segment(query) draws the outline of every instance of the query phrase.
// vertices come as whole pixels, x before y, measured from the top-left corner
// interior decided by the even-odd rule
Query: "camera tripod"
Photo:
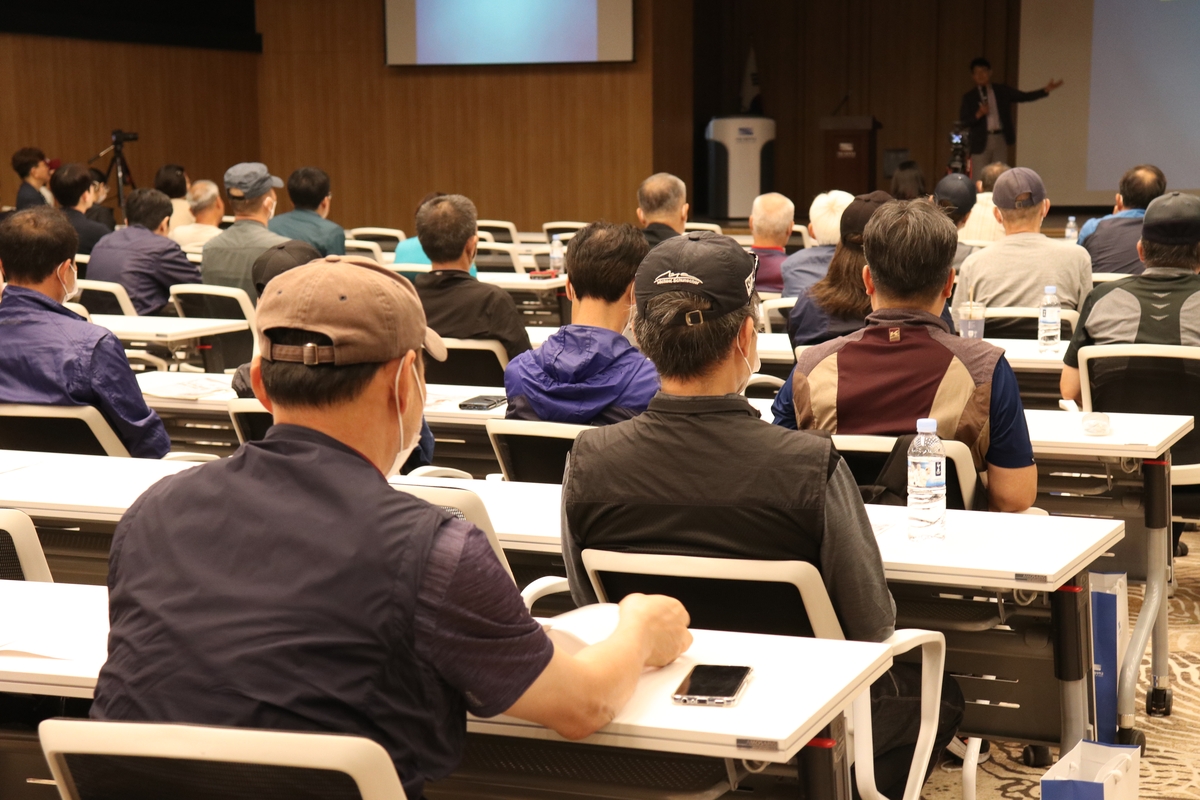
[[[108,181],[115,169],[117,178],[116,186],[118,202],[118,207],[123,208],[124,204],[125,186],[137,188],[123,152],[123,146],[126,141],[137,141],[137,133],[126,133],[116,129],[112,135],[112,144],[87,161],[89,165],[98,159],[102,158],[111,152],[112,156],[105,171],[105,183]]]

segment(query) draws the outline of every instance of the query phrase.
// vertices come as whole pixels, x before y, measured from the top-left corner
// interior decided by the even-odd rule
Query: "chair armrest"
[[[1039,516],[1049,516],[1049,512],[1043,509],[1036,507],[1031,507],[1023,511],[1017,513],[1021,514]]]
[[[569,592],[570,588],[567,578],[555,576],[546,576],[535,580],[526,586],[521,595],[527,609],[531,610],[536,602],[543,597],[558,593]]]
[[[451,478],[457,479],[472,480],[474,476],[465,471],[447,467],[441,467],[429,465],[415,468],[407,476],[414,477]]]
[[[166,461],[205,462],[218,460],[220,456],[208,453],[186,452],[171,452],[163,456],[161,460]]]
[[[488,473],[485,477],[486,480],[491,481],[504,481],[505,479],[503,473]]]
[[[931,756],[939,719],[942,683],[945,655],[945,641],[943,633],[914,629],[897,630],[885,643],[891,646],[893,655],[899,655],[920,646],[922,653],[921,719],[919,732],[903,800],[918,800],[928,764]],[[869,690],[861,693],[854,701],[855,736],[854,740],[857,786],[863,800],[887,800],[878,790],[875,783],[870,696]]]
[[[1170,480],[1172,486],[1184,486],[1200,484],[1200,464],[1189,464],[1185,465],[1171,465]]]
[[[1077,403],[1073,400],[1060,399],[1058,402],[1060,409],[1064,411],[1078,413],[1080,409]]]

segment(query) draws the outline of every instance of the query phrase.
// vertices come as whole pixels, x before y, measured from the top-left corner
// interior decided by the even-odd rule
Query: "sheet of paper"
[[[224,397],[231,399],[236,396],[230,387],[228,379],[205,375],[199,375],[184,380],[165,382],[143,388],[143,393],[153,396],[171,399],[189,399],[194,400]]]

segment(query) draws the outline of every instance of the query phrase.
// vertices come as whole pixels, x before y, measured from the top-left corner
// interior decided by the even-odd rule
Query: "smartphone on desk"
[[[753,668],[744,666],[708,665],[695,665],[673,694],[673,701],[678,704],[689,705],[730,706],[736,705],[741,698]]]
[[[470,398],[459,403],[458,407],[462,410],[477,410],[484,411],[494,409],[507,403],[506,396],[497,396],[481,395]]]

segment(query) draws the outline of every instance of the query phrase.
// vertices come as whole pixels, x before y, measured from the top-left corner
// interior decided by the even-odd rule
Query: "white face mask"
[[[78,285],[78,281],[77,268],[72,261],[71,268],[73,279],[73,288],[68,290],[60,274],[57,276],[64,291],[64,297],[63,302],[69,302],[74,300],[81,294],[81,290]]]
[[[394,389],[397,402],[397,417],[400,435],[401,449],[397,454],[391,467],[385,476],[389,478],[399,474],[401,469],[418,445],[420,440],[420,433],[419,428],[414,437],[411,445],[405,446],[405,432],[399,398],[400,374],[398,369]],[[425,403],[425,391],[422,385],[415,367],[415,360],[410,366],[412,370],[413,378],[420,390],[422,410]]]
[[[761,369],[761,360],[758,354],[757,348],[755,348],[755,361],[752,367],[744,353],[738,352],[749,371],[745,379],[741,384],[738,390],[737,394],[744,394],[748,386],[751,377]]]
[[[274,219],[276,209],[277,201],[271,199],[269,203],[268,210],[268,219]]]

